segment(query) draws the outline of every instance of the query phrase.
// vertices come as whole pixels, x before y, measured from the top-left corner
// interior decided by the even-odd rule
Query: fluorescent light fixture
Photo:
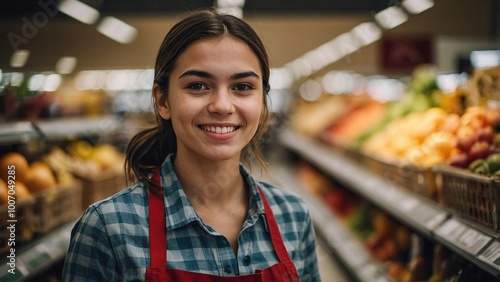
[[[472,51],[470,55],[470,60],[472,65],[477,68],[486,68],[490,67],[499,66],[500,64],[500,50],[479,50],[477,51]]]
[[[76,0],[67,0],[60,3],[59,7],[59,11],[60,11],[68,15],[81,22],[91,25],[97,22],[100,15],[98,11],[94,8],[88,5]]]
[[[244,7],[245,1],[246,0],[217,0],[216,2],[216,6],[220,8],[227,7]]]
[[[60,74],[70,74],[74,69],[77,63],[77,61],[76,57],[68,56],[64,56],[66,57],[61,57],[57,62],[55,68],[56,72]]]
[[[300,85],[299,89],[299,93],[302,98],[307,101],[314,101],[318,100],[321,96],[322,92],[322,88],[321,84],[317,81],[309,79]]]
[[[422,12],[434,6],[434,1],[432,0],[403,0],[402,5],[407,11],[413,14],[417,14]]]
[[[339,49],[343,55],[347,55],[356,51],[361,47],[361,45],[352,34],[348,33],[343,33],[334,39],[337,49]]]
[[[365,46],[374,42],[381,38],[382,34],[382,31],[375,23],[371,22],[364,22],[366,23],[362,23],[355,27],[351,30],[351,34],[356,37],[357,41],[362,45]]]
[[[270,74],[270,79],[269,84],[270,82],[271,89],[286,89],[291,87],[293,82],[293,75],[289,69],[287,68],[272,68]]]
[[[32,76],[31,76],[28,81],[28,87],[29,91],[37,91],[41,90],[44,84],[46,77],[45,75],[41,74],[37,74]]]
[[[11,67],[16,68],[20,68],[24,66],[29,58],[30,52],[29,50],[16,50],[11,57],[10,64]]]
[[[445,93],[449,93],[455,90],[456,88],[465,84],[467,78],[464,75],[460,74],[441,74],[436,77],[436,83],[439,88]]]
[[[234,16],[238,18],[242,18],[243,16],[243,9],[240,7],[221,7],[219,8],[218,9],[219,13],[224,14],[226,14]]]
[[[134,27],[114,17],[108,16],[101,21],[97,27],[98,31],[108,37],[120,43],[125,44],[131,43],[137,36],[137,29]]]
[[[381,11],[374,16],[377,22],[383,27],[387,29],[390,29],[400,25],[401,24],[408,20],[408,15],[400,8],[395,6],[391,6],[391,7],[385,9]]]
[[[56,91],[60,85],[62,80],[61,76],[58,74],[51,74],[46,76],[42,89],[43,91],[50,92]]]
[[[324,75],[321,82],[323,87],[328,93],[335,94],[352,93],[354,87],[355,79],[354,75],[348,72],[344,71],[331,71]]]
[[[98,90],[103,89],[106,83],[106,72],[104,71],[80,71],[76,76],[74,82],[75,80],[75,88],[78,90]]]

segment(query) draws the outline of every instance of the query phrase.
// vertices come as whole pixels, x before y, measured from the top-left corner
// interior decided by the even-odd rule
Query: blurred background
[[[186,11],[213,6],[244,19],[254,27],[266,45],[271,59],[271,90],[268,100],[274,117],[261,146],[269,165],[268,172],[255,171],[258,177],[301,195],[310,207],[318,238],[318,254],[323,281],[500,281],[500,192],[496,179],[500,165],[500,120],[498,116],[500,93],[500,0],[373,0],[255,1],[233,0],[218,1],[102,0],[5,0],[0,11],[0,249],[0,281],[58,281],[72,225],[90,204],[114,194],[126,186],[123,171],[123,152],[131,137],[154,120],[151,104],[154,60],[163,37]],[[16,231],[7,230],[9,217],[17,219]],[[8,242],[13,235],[16,243],[14,252]],[[16,256],[14,268],[10,266],[12,252]],[[16,195],[15,205],[7,196]],[[7,271],[16,268],[15,276]]]

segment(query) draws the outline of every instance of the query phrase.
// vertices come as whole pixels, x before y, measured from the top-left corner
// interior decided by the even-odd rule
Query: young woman
[[[269,65],[267,52],[257,34],[247,23],[233,16],[220,14],[211,9],[191,13],[172,28],[163,41],[156,60],[153,94],[157,123],[155,127],[139,133],[131,140],[127,149],[126,172],[129,180],[138,179],[136,183],[115,195],[90,206],[74,227],[63,273],[64,281],[301,281],[320,281],[315,250],[315,237],[309,213],[303,201],[295,195],[267,183],[256,181],[240,163],[240,159],[248,152],[253,153],[260,163],[264,164],[257,148],[258,141],[265,131],[268,117],[266,95],[269,90]]]

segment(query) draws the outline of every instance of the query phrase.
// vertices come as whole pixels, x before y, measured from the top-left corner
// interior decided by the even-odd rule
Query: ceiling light
[[[285,89],[290,88],[293,82],[293,76],[291,72],[292,71],[287,68],[272,68],[270,74],[270,80],[269,82],[272,89]]]
[[[402,4],[405,9],[409,12],[413,14],[417,14],[422,12],[434,6],[434,1],[432,0],[403,0]]]
[[[41,90],[44,84],[46,76],[42,74],[38,74],[31,76],[28,81],[28,87],[29,91],[37,91]]]
[[[500,50],[479,50],[475,51],[472,51],[470,55],[471,64],[475,67],[478,68],[485,68],[499,66],[500,64]]]
[[[320,83],[314,80],[308,80],[306,81],[300,85],[299,89],[299,93],[302,98],[307,101],[315,101],[319,99],[321,97],[322,93],[322,87]]]
[[[378,23],[383,27],[387,29],[390,29],[400,25],[401,24],[408,20],[408,15],[400,8],[395,6],[391,6],[391,7],[385,9],[375,15],[375,18]]]
[[[90,25],[96,23],[99,17],[99,11],[94,8],[88,5],[76,0],[67,0],[60,3],[59,7],[59,11],[60,11],[70,16],[79,21]]]
[[[243,7],[245,3],[245,0],[217,0],[216,3],[217,7],[221,8],[224,7]]]
[[[77,61],[76,57],[66,56],[67,57],[63,57],[58,60],[55,67],[56,72],[60,74],[70,74],[74,69],[77,63]]]
[[[16,68],[20,68],[24,66],[29,58],[30,52],[29,50],[16,50],[11,57],[10,64],[11,67]]]
[[[52,92],[57,90],[61,83],[62,79],[60,75],[58,74],[49,74],[51,75],[47,75],[44,82],[42,90],[48,92]]]
[[[98,31],[108,37],[120,43],[125,44],[131,43],[135,39],[137,35],[137,29],[118,19],[114,17],[108,16],[103,19],[99,24],[97,28]]]
[[[352,29],[351,33],[356,37],[357,41],[361,43],[361,45],[365,46],[374,42],[381,38],[382,34],[382,31],[375,23],[371,22],[366,22],[360,24]]]
[[[218,9],[219,13],[224,14],[226,14],[234,16],[238,18],[242,18],[243,16],[243,9],[239,7],[221,7],[219,8]]]

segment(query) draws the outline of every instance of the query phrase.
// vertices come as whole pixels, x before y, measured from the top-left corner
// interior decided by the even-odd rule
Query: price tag
[[[459,239],[459,242],[471,252],[472,254],[477,255],[482,248],[488,243],[489,243],[492,238],[474,229],[467,229],[462,235]]]
[[[454,219],[451,219],[446,222],[440,227],[436,230],[436,234],[440,235],[444,239],[450,242],[474,255],[477,255],[479,251],[491,241],[492,237],[486,235],[481,232],[470,227]]]
[[[500,242],[498,241],[494,241],[480,256],[481,258],[492,264],[498,266],[496,267],[500,267]]]
[[[443,238],[448,240],[449,241],[456,241],[465,230],[466,226],[458,221],[454,219],[450,219],[447,221],[441,226],[436,230],[436,234],[440,235]]]

